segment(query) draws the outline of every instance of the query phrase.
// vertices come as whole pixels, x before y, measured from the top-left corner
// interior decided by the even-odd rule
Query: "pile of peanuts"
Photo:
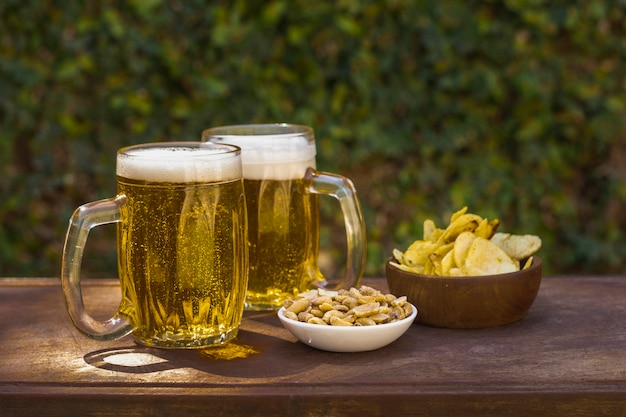
[[[362,286],[358,289],[353,287],[348,290],[340,290],[336,293],[318,289],[303,293],[294,299],[287,300],[284,304],[285,310],[283,314],[286,318],[311,324],[339,326],[368,326],[388,323],[404,319],[412,314],[412,306],[407,301],[406,296],[398,297],[392,294],[385,294],[378,290],[367,286]]]

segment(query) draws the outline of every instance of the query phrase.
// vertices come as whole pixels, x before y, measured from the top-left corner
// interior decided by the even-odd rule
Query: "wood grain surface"
[[[361,353],[332,353],[315,350],[299,342],[283,328],[274,313],[246,313],[235,345],[252,350],[247,357],[228,360],[214,359],[198,351],[163,350],[136,345],[131,337],[112,342],[95,342],[76,331],[66,312],[58,279],[0,279],[0,416],[137,416],[141,415],[288,416],[524,416],[626,416],[626,277],[545,277],[536,300],[525,317],[509,325],[484,329],[443,329],[414,324],[402,338],[380,350]],[[121,294],[116,280],[95,280],[84,282],[85,303],[93,315],[103,319],[115,312]],[[366,284],[387,291],[385,279],[364,279]]]

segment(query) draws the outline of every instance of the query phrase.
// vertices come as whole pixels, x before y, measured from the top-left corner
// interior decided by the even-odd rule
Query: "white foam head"
[[[194,142],[166,142],[147,144],[127,147],[120,150],[117,155],[116,175],[126,178],[143,181],[179,183],[194,182],[221,182],[241,178],[242,172],[240,150],[233,146]]]
[[[303,178],[308,167],[315,168],[316,149],[313,131],[310,127],[305,126],[282,124],[250,125],[227,126],[210,129],[203,132],[203,140],[215,143],[224,143],[236,145],[242,149],[243,174],[245,179],[268,179],[279,180]]]

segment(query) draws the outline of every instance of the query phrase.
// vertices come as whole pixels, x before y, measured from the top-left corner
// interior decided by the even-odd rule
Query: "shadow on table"
[[[213,348],[193,350],[155,348],[143,346],[138,344],[99,350],[87,353],[84,357],[85,363],[100,369],[130,374],[146,374],[186,368],[222,376],[249,378],[259,378],[283,376],[302,372],[319,365],[319,361],[311,361],[306,358],[313,353],[312,349],[300,343],[280,337],[288,337],[289,333],[283,329],[277,318],[267,314],[248,315],[245,325],[241,327],[235,341]]]
[[[262,313],[254,314],[247,313],[236,340],[221,348],[202,350],[183,350],[152,348],[139,345],[135,345],[99,350],[88,353],[83,357],[86,363],[100,369],[130,374],[145,374],[180,369],[192,369],[209,374],[237,378],[267,378],[294,375],[327,365],[366,368],[383,357],[390,361],[399,360],[410,356],[414,350],[429,344],[423,337],[424,329],[415,325],[399,340],[380,350],[348,354],[321,351],[297,341],[280,323],[275,314]]]
[[[301,372],[318,365],[313,362],[298,360],[289,360],[287,355],[274,354],[270,356],[269,352],[265,350],[269,347],[289,343],[278,338],[278,342],[261,340],[270,337],[256,334],[251,335],[246,331],[241,331],[237,340],[228,344],[223,348],[239,352],[238,357],[224,358],[224,353],[216,356],[207,354],[200,350],[179,350],[154,348],[138,345],[119,347],[99,350],[88,353],[83,357],[86,363],[97,368],[105,370],[131,374],[146,374],[186,368],[208,373],[232,377],[257,378],[283,376]],[[306,355],[307,346],[290,346],[290,356],[300,351]]]

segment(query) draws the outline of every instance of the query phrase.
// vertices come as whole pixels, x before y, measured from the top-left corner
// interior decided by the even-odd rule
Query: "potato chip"
[[[474,267],[469,266],[465,265],[465,266],[459,268],[455,268],[450,271],[450,276],[477,276],[484,275],[483,271]]]
[[[451,215],[448,226],[444,229],[438,228],[433,220],[427,218],[424,222],[423,239],[414,241],[404,253],[395,248],[392,253],[397,262],[393,264],[403,270],[428,275],[452,276],[488,275],[512,272],[520,270],[520,261],[526,260],[522,268],[528,268],[532,263],[532,255],[541,248],[541,238],[533,235],[513,235],[509,233],[496,233],[500,223],[499,219],[490,220],[468,212],[466,206]]]
[[[404,257],[403,252],[402,252],[399,250],[394,248],[393,251],[393,256],[400,264],[404,264]]]
[[[430,255],[435,252],[438,247],[436,243],[422,240],[418,240],[411,244],[407,250],[403,255],[405,263],[409,266],[418,265],[422,265],[426,263]]]
[[[460,234],[464,232],[469,231],[473,232],[478,226],[483,219],[474,214],[463,214],[457,217],[456,217],[444,231],[438,240],[438,242],[447,243],[454,242],[458,236]]]
[[[450,219],[450,223],[452,223],[459,217],[467,212],[468,208],[469,207],[465,206],[463,208],[452,214]]]
[[[538,251],[543,243],[538,236],[532,235],[513,235],[509,233],[496,233],[491,240],[495,244],[501,248],[514,259],[522,260],[527,258]]]
[[[491,239],[495,234],[500,222],[498,219],[493,220],[489,222],[485,217],[478,226],[474,232],[476,236],[482,237],[486,239]]]
[[[442,231],[436,227],[435,222],[430,219],[426,219],[423,224],[423,240],[428,241],[435,242],[439,237]]]
[[[456,267],[455,258],[454,256],[455,252],[454,250],[451,250],[442,258],[441,263],[441,274],[439,275],[446,276],[450,275],[450,270]]]
[[[469,249],[472,243],[476,239],[476,235],[470,232],[464,232],[458,236],[455,242],[453,251],[455,263],[458,267],[464,265],[466,256]]]
[[[481,237],[476,237],[469,248],[465,260],[464,266],[483,272],[478,275],[493,275],[514,272],[519,270],[519,263],[514,260],[503,250],[489,240]]]
[[[529,269],[532,264],[533,258],[531,255],[526,261],[522,269]]]

